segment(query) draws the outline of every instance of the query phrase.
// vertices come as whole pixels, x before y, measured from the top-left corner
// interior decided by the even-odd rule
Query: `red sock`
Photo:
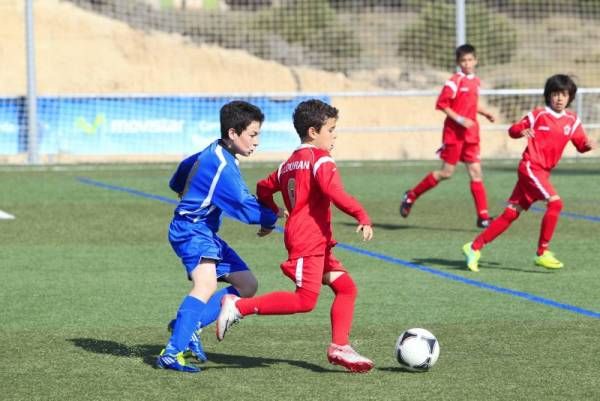
[[[349,343],[349,337],[353,319],[354,303],[357,293],[357,289],[354,282],[349,274],[344,274],[333,281],[330,285],[335,294],[335,298],[331,307],[330,315],[332,328],[332,343],[339,345],[345,345]]]
[[[435,179],[433,173],[430,173],[422,179],[422,181],[417,184],[411,191],[413,196],[415,201],[420,195],[429,190],[437,185],[439,181]]]
[[[319,294],[298,287],[295,292],[272,292],[260,296],[249,298],[241,298],[236,302],[236,306],[240,313],[244,316],[255,313],[261,315],[283,315],[309,312],[315,308]]]
[[[544,251],[548,249],[551,240],[555,230],[559,217],[561,211],[563,206],[561,199],[555,200],[547,203],[547,209],[542,220],[538,245],[537,255],[541,255]]]
[[[487,202],[486,193],[485,187],[482,181],[470,181],[470,187],[471,191],[474,201],[477,212],[478,217],[482,219],[487,219],[489,218]]]
[[[515,220],[519,217],[519,212],[511,208],[507,207],[501,215],[494,219],[486,229],[477,236],[472,245],[472,249],[479,250],[483,248],[486,244],[491,242],[508,228],[512,223]]]

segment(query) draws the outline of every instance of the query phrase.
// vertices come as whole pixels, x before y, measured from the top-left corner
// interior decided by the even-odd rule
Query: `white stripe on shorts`
[[[547,200],[550,196],[550,195],[542,185],[538,179],[533,173],[530,166],[530,162],[528,161],[527,160],[526,165],[527,171],[530,178],[532,179],[536,186]]]
[[[297,287],[302,287],[302,283],[303,265],[303,258],[299,258],[297,261],[296,265],[295,276],[295,283]]]

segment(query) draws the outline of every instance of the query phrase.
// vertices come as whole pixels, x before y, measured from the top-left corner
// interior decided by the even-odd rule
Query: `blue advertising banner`
[[[0,154],[5,155],[14,155],[19,153],[19,151],[25,151],[20,146],[20,133],[21,127],[24,126],[23,115],[23,98],[0,98]]]
[[[40,154],[107,155],[180,154],[190,154],[199,150],[220,136],[219,111],[223,104],[235,99],[220,97],[41,97],[38,101],[38,146]],[[266,117],[262,128],[259,148],[263,151],[289,151],[300,143],[292,123],[292,113],[297,104],[308,97],[295,97],[282,100],[263,97],[254,97],[245,99],[261,108]],[[19,117],[24,115],[24,101],[16,99],[0,101],[0,154],[11,154],[26,151],[23,130],[19,130]],[[325,102],[331,101],[327,96],[318,97]]]

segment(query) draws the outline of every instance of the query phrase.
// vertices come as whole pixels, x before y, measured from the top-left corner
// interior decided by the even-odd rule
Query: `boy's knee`
[[[306,313],[312,311],[316,307],[318,298],[318,294],[299,288],[296,292],[297,297],[298,301],[297,306],[297,313]]]
[[[472,182],[482,182],[483,180],[483,173],[480,171],[476,172],[470,171],[469,174],[470,178]]]
[[[453,171],[450,171],[440,170],[437,175],[439,181],[446,180],[450,179],[453,175]]]
[[[246,298],[254,296],[257,292],[258,288],[258,282],[254,276],[251,276],[241,283],[239,283],[235,286],[237,290],[242,298]]]
[[[520,213],[520,208],[514,205],[508,205],[510,206],[506,207],[504,211],[500,217],[501,218],[509,222],[509,223],[515,220],[519,217]]]
[[[559,198],[549,201],[547,204],[547,213],[557,215],[559,215],[561,211],[563,208],[563,204],[562,200]]]
[[[336,296],[343,295],[352,297],[356,298],[358,291],[356,286],[351,276],[346,273],[334,280],[330,285]]]

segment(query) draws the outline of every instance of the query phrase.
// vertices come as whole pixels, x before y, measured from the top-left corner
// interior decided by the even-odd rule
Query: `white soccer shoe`
[[[221,341],[224,339],[225,334],[229,328],[240,320],[242,316],[235,305],[236,301],[239,300],[239,297],[231,294],[227,294],[222,298],[221,305],[221,310],[217,319],[216,326],[216,335],[218,340]]]
[[[342,366],[350,372],[363,373],[370,371],[374,367],[374,363],[369,359],[359,354],[349,345],[341,346],[333,343],[329,345],[327,353],[328,361],[332,364]]]

